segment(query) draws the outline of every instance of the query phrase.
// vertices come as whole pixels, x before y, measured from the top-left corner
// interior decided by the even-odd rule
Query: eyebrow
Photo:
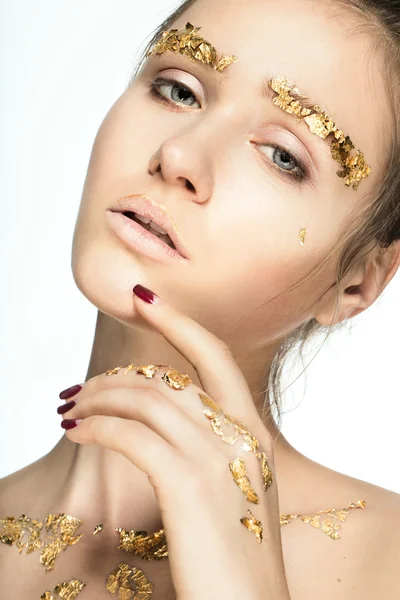
[[[184,54],[179,52],[166,51],[161,54],[152,55],[147,58],[148,61],[156,57],[160,57],[170,54],[181,57],[190,65],[197,65],[206,73],[213,73],[220,76],[222,75],[200,60],[192,60]],[[331,157],[331,140],[328,136],[323,138],[312,133],[305,123],[301,128],[308,132],[313,146],[317,143],[315,137],[324,143],[318,145],[321,150],[322,157]],[[260,97],[273,105],[272,100],[279,95],[269,86],[270,76],[266,76],[261,80],[260,91]],[[293,89],[290,96],[300,101],[302,106],[314,111],[317,103],[313,101],[306,95],[301,92],[301,98]],[[280,109],[282,113],[295,120],[298,126],[303,119],[298,120],[295,115],[290,114],[285,111]],[[224,73],[223,79],[229,78],[229,68]],[[299,90],[299,86],[296,86]]]
[[[265,77],[261,83],[260,92],[261,98],[270,102],[277,96],[276,92],[269,86],[270,77]],[[322,107],[313,101],[306,95],[301,92],[301,96],[293,90],[291,90],[291,96],[300,102],[302,107],[309,109],[315,112],[315,106]],[[326,149],[329,149],[329,156],[331,156],[331,140],[328,136],[324,138],[316,135],[310,131],[308,127],[304,129],[309,132],[313,140],[317,138],[325,143],[319,147]],[[299,119],[287,112],[282,111],[290,117],[295,118],[298,125],[303,119]]]

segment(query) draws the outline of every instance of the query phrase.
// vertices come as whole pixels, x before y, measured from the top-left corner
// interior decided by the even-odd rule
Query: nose
[[[188,135],[182,135],[165,140],[161,145],[157,151],[151,158],[149,164],[149,173],[154,177],[160,177],[164,183],[171,187],[177,188],[181,193],[184,191],[190,195],[190,199],[198,203],[204,203],[210,198],[213,184],[210,165],[206,155],[206,151],[199,146],[193,138]]]

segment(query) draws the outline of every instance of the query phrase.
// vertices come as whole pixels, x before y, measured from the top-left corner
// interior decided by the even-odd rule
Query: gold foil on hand
[[[301,246],[304,246],[305,239],[306,233],[306,229],[304,228],[302,228],[299,233],[299,237]]]
[[[229,462],[229,467],[232,474],[234,480],[245,495],[247,500],[252,503],[259,504],[260,500],[257,494],[252,487],[250,483],[244,461],[241,457],[239,457]]]
[[[264,451],[256,453],[256,457],[261,460],[261,464],[263,481],[263,488],[265,492],[272,484],[273,482],[273,475],[268,463],[268,457]]]
[[[166,382],[171,388],[179,390],[179,389],[183,389],[189,385],[192,381],[187,373],[181,373],[175,369],[171,368],[162,376],[162,380]]]
[[[154,585],[147,578],[142,570],[136,567],[130,567],[127,563],[121,562],[118,565],[106,579],[106,589],[111,595],[116,595],[118,591],[118,598],[121,600],[148,600],[153,592]],[[136,589],[137,593],[134,593]]]
[[[248,529],[255,534],[258,542],[261,543],[263,539],[263,529],[262,525],[260,521],[256,519],[252,512],[248,509],[248,513],[251,518],[245,517],[240,519],[241,523]]]
[[[210,43],[206,41],[200,36],[196,35],[201,27],[196,27],[187,21],[185,29],[181,30],[175,29],[168,31],[163,31],[160,37],[152,49],[145,56],[149,56],[169,51],[182,54],[193,61],[199,61],[211,67],[216,71],[221,72],[238,59],[233,55],[227,55],[218,60],[216,50]]]
[[[341,164],[342,170],[336,172],[338,176],[345,179],[345,186],[352,186],[354,190],[357,190],[361,180],[370,174],[371,169],[365,162],[363,153],[357,150],[356,156],[350,155],[350,151],[355,148],[349,136],[345,136],[343,132],[337,128],[334,122],[319,105],[314,105],[312,110],[302,106],[301,100],[305,98],[294,85],[288,83],[287,79],[282,76],[273,77],[269,82],[269,86],[279,95],[273,99],[273,103],[286,112],[296,117],[298,122],[303,118],[307,124],[311,132],[324,139],[330,134],[333,134],[334,138],[331,145],[331,152],[332,158]]]
[[[223,442],[232,445],[236,443],[238,439],[242,436],[244,442],[242,447],[245,451],[254,453],[257,459],[261,460],[261,465],[263,480],[264,492],[268,489],[273,481],[272,473],[268,465],[268,458],[265,452],[259,452],[259,442],[255,436],[251,433],[245,425],[224,411],[216,404],[214,400],[204,394],[198,393],[204,408],[203,412],[210,421],[211,427],[214,433],[220,436]],[[229,436],[224,433],[222,429],[221,419],[227,425],[233,428],[235,432],[235,436]]]
[[[134,369],[139,374],[143,374],[147,379],[154,378],[156,372],[163,368],[169,369],[163,375],[161,379],[171,388],[177,390],[185,389],[192,381],[187,373],[182,373],[167,365],[152,365],[154,364],[137,366],[131,363],[125,367],[116,367],[107,371],[104,375],[113,375],[118,373],[120,369],[125,368],[125,375]]]

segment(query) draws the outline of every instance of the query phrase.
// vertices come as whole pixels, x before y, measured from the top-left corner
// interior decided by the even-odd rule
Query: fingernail
[[[58,414],[62,414],[72,409],[76,404],[77,403],[73,400],[68,402],[63,405],[61,405],[57,408],[57,412]]]
[[[82,385],[78,384],[75,385],[66,389],[61,392],[60,391],[59,398],[62,399],[67,399],[75,395],[82,389]]]
[[[67,430],[75,427],[83,420],[81,419],[65,419],[61,421],[61,427]]]
[[[156,302],[161,299],[156,295],[156,294],[147,288],[139,284],[138,284],[134,286],[133,291],[139,298],[148,303],[154,304]]]

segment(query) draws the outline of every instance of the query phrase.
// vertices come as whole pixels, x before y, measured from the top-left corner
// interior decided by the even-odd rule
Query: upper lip
[[[157,203],[148,196],[144,194],[130,194],[132,195],[122,197],[118,199],[115,206],[110,210],[114,212],[124,212],[128,211],[136,213],[151,220],[167,232],[178,252],[185,258],[189,258],[187,250],[177,231],[177,228],[172,219],[167,214],[165,207],[161,208]]]

